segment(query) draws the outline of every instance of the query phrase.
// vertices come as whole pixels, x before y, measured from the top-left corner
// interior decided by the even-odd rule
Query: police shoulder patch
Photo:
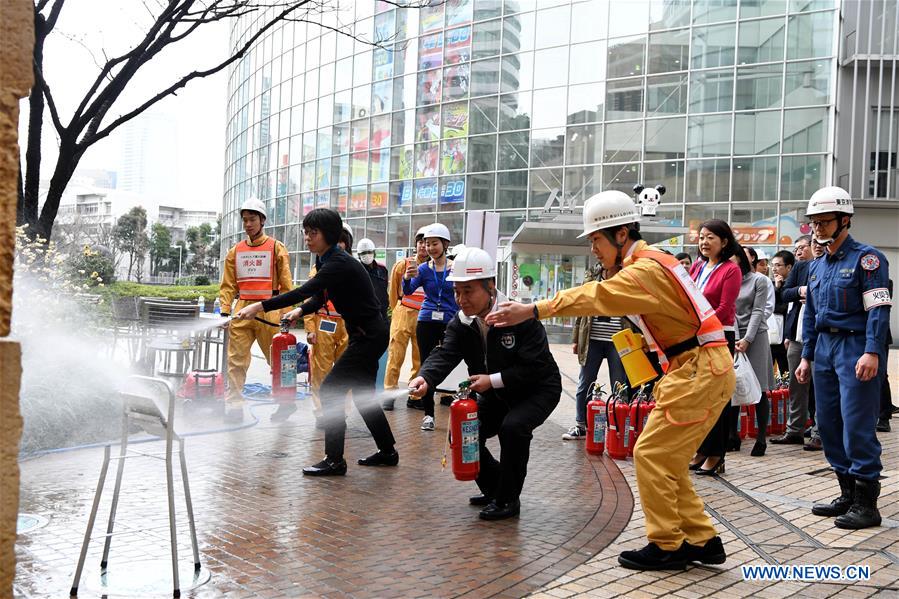
[[[501,336],[500,341],[501,345],[506,349],[510,349],[514,348],[515,344],[515,337],[513,333],[506,333]]]
[[[880,264],[879,259],[876,255],[872,254],[866,254],[861,258],[860,263],[863,270],[869,271],[873,271],[879,268]]]

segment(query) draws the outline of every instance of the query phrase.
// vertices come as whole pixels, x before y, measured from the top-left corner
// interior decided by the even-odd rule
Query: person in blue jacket
[[[441,342],[447,325],[453,318],[459,309],[454,297],[453,283],[448,277],[451,272],[451,263],[447,258],[447,249],[451,240],[448,228],[438,222],[423,228],[424,240],[430,260],[417,266],[411,262],[404,275],[403,286],[403,294],[410,294],[420,287],[424,289],[425,299],[420,310],[416,327],[416,336],[421,362],[424,363],[428,356]],[[420,401],[425,413],[421,426],[424,431],[435,431],[434,410],[434,388],[430,388]],[[406,404],[412,407],[418,407],[415,400],[411,400]]]
[[[857,242],[848,233],[854,208],[849,193],[838,187],[825,187],[812,194],[806,214],[811,222],[816,241],[826,248],[825,256],[810,265],[803,327],[804,347],[796,375],[800,382],[807,381],[811,370],[816,391],[817,421],[825,456],[835,471],[840,485],[841,495],[828,504],[817,504],[812,509],[814,515],[836,517],[835,526],[844,529],[859,529],[881,525],[881,517],[876,505],[880,491],[881,446],[874,432],[878,417],[881,385],[886,369],[886,340],[888,332],[891,295],[888,286],[888,264],[883,254],[871,246]]]

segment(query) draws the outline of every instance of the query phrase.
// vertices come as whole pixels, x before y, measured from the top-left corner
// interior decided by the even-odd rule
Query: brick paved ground
[[[399,469],[371,471],[354,465],[345,479],[308,480],[299,475],[299,467],[321,457],[321,434],[313,428],[306,404],[288,425],[274,426],[267,423],[268,406],[253,408],[261,423],[243,431],[190,438],[188,456],[203,564],[212,571],[212,582],[187,595],[192,597],[403,596],[582,596],[810,596],[895,596],[899,588],[899,474],[896,467],[899,433],[883,433],[885,476],[880,504],[885,525],[862,532],[840,531],[807,511],[812,502],[832,498],[836,484],[821,454],[770,445],[766,458],[750,458],[747,451],[728,455],[726,476],[696,482],[725,541],[730,558],[723,567],[694,568],[684,573],[638,573],[618,568],[615,558],[622,549],[644,545],[643,522],[631,462],[586,459],[579,442],[561,442],[560,435],[572,419],[577,362],[564,345],[553,348],[565,376],[565,396],[551,419],[536,433],[520,521],[481,523],[465,501],[475,487],[438,470],[444,436],[418,431],[421,413],[400,408],[390,416],[402,457]],[[101,460],[99,450],[82,450],[23,462],[21,511],[48,517],[49,525],[19,537],[18,597],[67,596]],[[130,525],[163,526],[158,539],[139,534],[115,539],[110,564],[167,557],[164,473],[160,463],[135,461],[128,464],[118,521]],[[872,580],[851,585],[742,582],[740,564],[869,564]],[[370,453],[372,444],[357,415],[350,419],[347,460]],[[190,562],[185,519],[179,551]],[[88,563],[96,569],[101,542],[94,543]],[[437,418],[439,429],[445,428],[445,410]],[[891,357],[891,374],[898,371],[896,354]],[[264,452],[283,452],[286,457],[272,458]],[[95,596],[83,584],[81,597]],[[159,577],[168,575],[163,562]]]

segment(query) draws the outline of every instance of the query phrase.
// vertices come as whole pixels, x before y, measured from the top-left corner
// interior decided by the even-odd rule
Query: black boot
[[[846,513],[836,518],[834,523],[836,527],[843,529],[859,529],[880,526],[881,522],[881,516],[876,505],[880,492],[881,484],[877,481],[855,479],[855,501]]]
[[[837,476],[841,491],[841,495],[837,498],[827,504],[815,504],[812,509],[812,513],[819,516],[832,517],[841,516],[847,513],[852,505],[855,497],[855,479],[848,474],[841,474],[837,473]]]
[[[682,547],[686,555],[688,561],[706,564],[723,564],[726,560],[726,554],[720,537],[716,536],[709,540],[702,546],[693,545],[685,541]]]

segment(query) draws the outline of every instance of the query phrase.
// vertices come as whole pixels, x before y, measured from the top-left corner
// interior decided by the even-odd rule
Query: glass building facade
[[[542,219],[552,205],[578,206],[599,190],[618,189],[631,193],[635,183],[668,188],[658,213],[664,223],[686,227],[690,233],[670,241],[672,249],[692,245],[698,223],[713,216],[732,222],[744,241],[770,251],[789,243],[804,230],[804,209],[810,193],[834,179],[838,58],[841,39],[841,3],[836,0],[639,0],[536,1],[454,0],[421,9],[401,9],[386,3],[360,0],[318,17],[323,25],[287,21],[263,35],[231,70],[229,82],[226,186],[223,228],[227,249],[242,234],[237,208],[243,200],[256,195],[269,206],[268,232],[286,243],[294,257],[296,279],[306,279],[311,260],[302,243],[301,218],[314,207],[333,207],[345,217],[358,239],[369,236],[391,264],[410,244],[415,231],[424,224],[442,221],[461,242],[467,210],[490,210],[499,213],[501,247],[508,242],[523,221]],[[579,279],[587,258],[542,257],[558,264],[540,296]],[[271,15],[240,18],[232,33],[231,46],[239,49]]]

